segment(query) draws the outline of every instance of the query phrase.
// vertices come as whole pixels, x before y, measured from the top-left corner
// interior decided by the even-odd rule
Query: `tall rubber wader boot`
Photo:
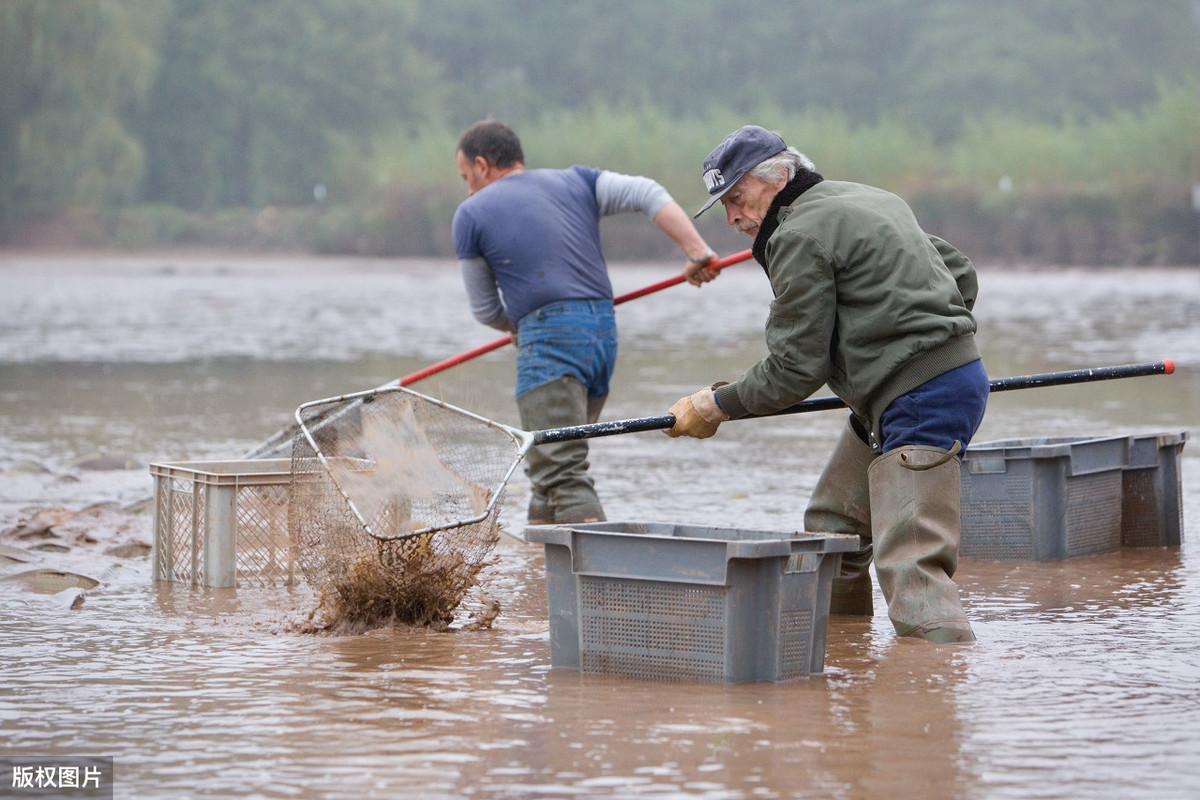
[[[869,468],[870,500],[876,570],[893,625],[900,636],[915,636],[939,643],[975,641],[975,637],[961,605],[958,588],[951,578],[956,570],[960,533],[960,467],[957,455],[961,448],[957,441],[949,451],[934,447],[907,445],[878,457]]]
[[[530,524],[573,523],[606,520],[592,479],[588,474],[588,442],[580,440],[543,445],[531,448],[525,458],[525,471],[534,487],[527,518]],[[564,376],[535,387],[516,398],[522,427],[531,431],[584,424],[598,419],[606,397],[589,398],[584,385],[572,377]]]
[[[856,553],[842,553],[840,573],[833,581],[830,610],[832,614],[869,616],[873,614],[872,587],[868,568],[872,559],[870,494],[868,479],[868,468],[876,456],[872,448],[858,437],[851,425],[846,424],[829,460],[815,487],[804,516],[804,526],[807,531],[858,535],[860,539],[860,548]]]

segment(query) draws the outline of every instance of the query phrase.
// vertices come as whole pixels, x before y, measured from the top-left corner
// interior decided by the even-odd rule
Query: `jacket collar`
[[[766,244],[780,224],[780,210],[790,205],[807,190],[824,180],[823,176],[813,171],[800,169],[795,177],[778,192],[768,209],[753,244],[752,251],[755,259],[765,270],[767,266],[766,259]]]

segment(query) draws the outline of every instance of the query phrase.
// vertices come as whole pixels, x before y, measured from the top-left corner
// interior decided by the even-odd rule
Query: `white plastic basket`
[[[288,536],[288,507],[290,476],[290,459],[271,459],[158,463],[149,465],[155,484],[153,567],[154,579],[214,587],[291,585],[298,577],[298,555]]]

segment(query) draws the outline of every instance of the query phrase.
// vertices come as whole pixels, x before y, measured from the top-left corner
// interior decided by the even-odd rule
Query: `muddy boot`
[[[573,523],[604,520],[605,516],[591,478],[588,474],[588,445],[586,441],[571,441],[532,447],[525,459],[525,470],[533,485],[534,497],[543,496],[554,523]],[[540,385],[517,397],[522,427],[527,430],[538,430],[583,424],[587,422],[590,409],[585,387],[573,377],[562,377]]]
[[[594,423],[598,420],[606,401],[607,395],[602,396],[588,396],[586,403],[587,411],[587,423]]]
[[[875,456],[873,449],[860,439],[848,423],[843,430],[832,455],[816,485],[804,516],[804,526],[806,531],[850,534],[860,536],[860,551],[842,554],[840,573],[833,581],[830,614],[872,616],[873,612],[871,579],[868,570],[871,559],[871,519],[868,469]]]
[[[554,520],[553,512],[545,495],[535,490],[530,499],[527,512],[527,524],[534,525],[538,525],[553,524]]]
[[[956,570],[960,531],[960,466],[956,456],[960,448],[957,443],[949,452],[935,447],[909,445],[898,448],[876,459],[869,469],[870,500],[876,569],[891,619],[899,636],[916,636],[938,643],[975,641],[975,637],[960,603],[958,588],[951,578]]]
[[[598,498],[593,503],[587,503],[565,508],[561,508],[553,512],[554,522],[558,524],[574,524],[606,521],[606,515],[600,506]],[[586,400],[587,412],[587,423],[595,423],[598,419],[608,396],[594,397],[590,396]],[[588,478],[589,485],[592,479]]]

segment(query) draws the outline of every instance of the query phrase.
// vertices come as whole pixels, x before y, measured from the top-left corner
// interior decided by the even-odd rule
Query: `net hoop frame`
[[[531,432],[512,427],[443,401],[404,387],[386,387],[367,390],[306,402],[296,408],[294,415],[297,425],[316,455],[322,467],[366,533],[378,542],[395,542],[479,523],[491,516],[502,494],[502,490],[535,441]],[[513,442],[516,454],[500,482],[490,489],[489,501],[483,511],[473,517],[394,535],[378,534],[366,520],[339,481],[327,458],[303,418],[303,411],[317,406],[352,402],[369,403],[380,395],[402,393],[486,425],[507,435]]]

